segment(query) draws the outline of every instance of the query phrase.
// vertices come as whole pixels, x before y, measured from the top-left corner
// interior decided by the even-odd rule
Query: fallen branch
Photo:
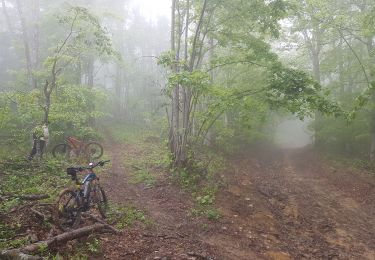
[[[109,229],[115,233],[118,234],[122,233],[122,232],[111,225],[109,224],[105,221],[89,213],[83,213],[82,216],[91,218],[91,219],[104,225]]]
[[[29,200],[33,201],[37,200],[41,200],[49,198],[50,196],[46,194],[33,194],[29,195],[26,195],[14,196],[17,197],[20,199],[25,200]]]
[[[35,206],[35,203],[31,203],[27,204],[14,208],[10,211],[9,212],[9,213],[13,213],[21,210],[28,207],[32,207]]]
[[[53,245],[58,244],[64,243],[71,240],[85,236],[89,235],[94,232],[96,232],[105,228],[106,228],[106,225],[98,223],[84,227],[74,230],[66,232],[46,240],[37,242],[18,249],[4,250],[0,252],[0,258],[3,259],[2,257],[19,257],[24,254],[28,254],[37,252],[41,250],[41,249],[45,249]],[[32,257],[27,259],[33,259]],[[34,259],[40,259],[39,257]]]
[[[144,170],[144,169],[140,167],[135,165],[131,165],[132,169],[133,167],[134,169],[139,171]]]
[[[13,198],[17,198],[23,200],[33,201],[46,199],[50,197],[49,195],[45,194],[28,194],[24,195],[10,194],[1,194],[0,196],[2,200],[7,199]]]
[[[49,218],[44,215],[44,214],[37,210],[33,208],[30,208],[31,211],[43,221],[48,220],[46,219],[51,219]]]
[[[6,260],[22,259],[23,260],[41,260],[42,258],[43,257],[28,255],[23,253],[16,250],[4,250],[0,252],[0,258]]]

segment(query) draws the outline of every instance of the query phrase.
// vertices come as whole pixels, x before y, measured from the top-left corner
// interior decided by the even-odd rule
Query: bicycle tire
[[[66,231],[77,228],[80,223],[82,210],[81,204],[77,196],[76,191],[69,189],[64,189],[59,195],[56,202],[55,217],[55,221],[57,225],[61,230]]]
[[[95,198],[94,196],[95,204],[96,202],[100,214],[102,218],[106,218],[106,216],[108,208],[108,202],[107,197],[104,190],[99,184],[95,185],[93,190],[94,194]]]
[[[59,144],[58,144],[53,148],[52,153],[53,157],[58,158],[56,157],[63,156],[66,158],[69,158],[70,156],[71,147],[67,144],[63,143]]]
[[[100,158],[103,154],[103,148],[101,144],[97,142],[91,142],[87,144],[86,144],[84,149],[85,153],[88,157],[91,160],[95,160]]]

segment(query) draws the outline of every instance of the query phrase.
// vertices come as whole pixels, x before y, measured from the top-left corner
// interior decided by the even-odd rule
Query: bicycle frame
[[[81,152],[81,151],[84,146],[84,142],[77,139],[73,137],[68,137],[66,140],[66,142],[77,154]]]
[[[98,176],[95,173],[93,169],[97,166],[96,164],[93,168],[89,168],[83,169],[86,171],[86,175],[81,183],[77,177],[77,173],[74,167],[73,169],[72,167],[73,171],[71,175],[73,181],[74,179],[77,185],[77,189],[75,190],[77,202],[79,202],[79,197],[82,197],[83,199],[82,203],[80,203],[83,207],[83,211],[87,211],[89,209],[90,203],[90,194],[91,190],[89,190],[91,182],[96,181],[94,180],[99,180]]]

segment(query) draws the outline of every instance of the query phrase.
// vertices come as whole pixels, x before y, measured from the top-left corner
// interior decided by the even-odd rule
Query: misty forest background
[[[292,255],[296,248],[304,247],[313,259],[332,258],[326,240],[317,245],[316,225],[326,227],[334,217],[344,216],[345,221],[331,228],[357,230],[352,234],[339,232],[343,237],[368,243],[373,248],[370,217],[363,214],[359,205],[338,210],[342,186],[352,193],[356,190],[371,195],[373,184],[360,185],[359,175],[349,174],[352,179],[333,168],[329,170],[335,184],[344,176],[348,185],[339,185],[340,194],[325,188],[326,178],[319,182],[309,181],[326,174],[323,164],[365,169],[365,177],[372,180],[375,169],[375,0],[170,0],[168,10],[161,16],[148,16],[136,0],[26,0],[0,0],[0,249],[19,248],[59,234],[52,220],[53,209],[47,214],[30,211],[35,204],[21,199],[33,195],[46,195],[48,204],[53,206],[60,191],[72,184],[65,167],[88,164],[87,158],[52,158],[51,149],[69,136],[100,142],[104,147],[104,158],[113,160],[101,177],[110,202],[108,222],[121,230],[137,222],[156,227],[158,220],[175,230],[189,222],[190,217],[206,218],[192,228],[186,227],[192,233],[191,240],[182,236],[180,245],[187,245],[186,252],[191,252],[199,233],[210,229],[214,242],[228,229],[218,222],[222,213],[215,205],[216,193],[225,192],[221,197],[222,208],[243,196],[243,203],[235,207],[245,210],[245,224],[257,224],[256,219],[248,220],[255,208],[261,213],[272,200],[283,207],[278,214],[273,203],[258,220],[281,220],[280,238]],[[84,250],[85,257],[99,251],[101,241],[90,235],[89,242],[68,245],[75,250],[53,249],[42,243],[36,250],[45,257],[55,257],[57,250],[67,259]],[[43,122],[49,122],[50,139],[43,159],[25,160],[31,149],[33,128]],[[297,222],[279,216],[298,199],[302,200],[306,211],[291,210]],[[130,246],[131,253],[136,240],[126,232],[120,239],[107,240],[109,244]],[[288,146],[309,145],[301,150],[280,150],[286,155],[275,160],[279,143]],[[146,243],[138,251],[140,259],[147,250],[159,253],[159,236],[150,235],[156,242],[155,250]],[[342,258],[354,258],[351,239],[347,245],[338,239],[340,245],[339,252],[351,251]],[[235,221],[242,228],[238,211],[229,211],[225,224]],[[301,240],[297,245],[290,242],[303,233],[301,223],[306,224],[305,232],[312,240]],[[234,238],[221,237],[220,249],[230,241],[240,244],[236,230]],[[245,185],[241,177],[258,187],[265,197],[257,198],[256,189]],[[362,196],[359,204],[371,207],[371,198]],[[261,233],[254,241],[255,249],[266,237]],[[291,159],[304,162],[293,171]],[[225,190],[229,182],[237,191],[232,193]],[[264,147],[265,161],[256,157]],[[313,160],[304,151],[310,152],[320,160]],[[108,247],[109,253],[125,250]],[[317,194],[307,183],[319,187]],[[291,198],[279,197],[288,191]],[[154,219],[147,213],[157,210]],[[307,256],[298,252],[296,259]],[[268,222],[263,222],[265,227],[274,227]],[[236,160],[240,154],[247,160]],[[357,251],[364,252],[362,243]],[[270,250],[266,242],[264,250]],[[164,200],[154,202],[156,197]]]
[[[25,156],[30,148],[31,133],[36,124],[49,120],[51,137],[49,148],[71,134],[83,139],[106,140],[108,126],[126,129],[148,128],[152,130],[162,139],[167,141],[172,165],[183,168],[193,162],[205,148],[230,152],[252,143],[274,142],[278,124],[292,115],[308,123],[314,146],[331,154],[371,161],[375,156],[374,58],[375,54],[375,3],[370,0],[289,1],[191,0],[171,0],[172,11],[169,17],[147,18],[128,1],[41,1],[1,0],[0,33],[0,113],[1,157]]]

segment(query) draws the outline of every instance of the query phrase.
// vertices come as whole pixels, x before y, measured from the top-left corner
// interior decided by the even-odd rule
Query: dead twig
[[[144,170],[144,169],[140,167],[135,165],[131,165],[132,169],[133,167],[134,169],[139,171]]]
[[[32,207],[36,204],[34,203],[28,203],[30,204],[25,204],[19,207],[14,208],[8,213],[13,213],[21,210],[27,207]]]
[[[30,208],[31,211],[43,221],[47,221],[46,220],[50,219],[50,218],[44,215],[44,214],[37,210],[33,208]]]

